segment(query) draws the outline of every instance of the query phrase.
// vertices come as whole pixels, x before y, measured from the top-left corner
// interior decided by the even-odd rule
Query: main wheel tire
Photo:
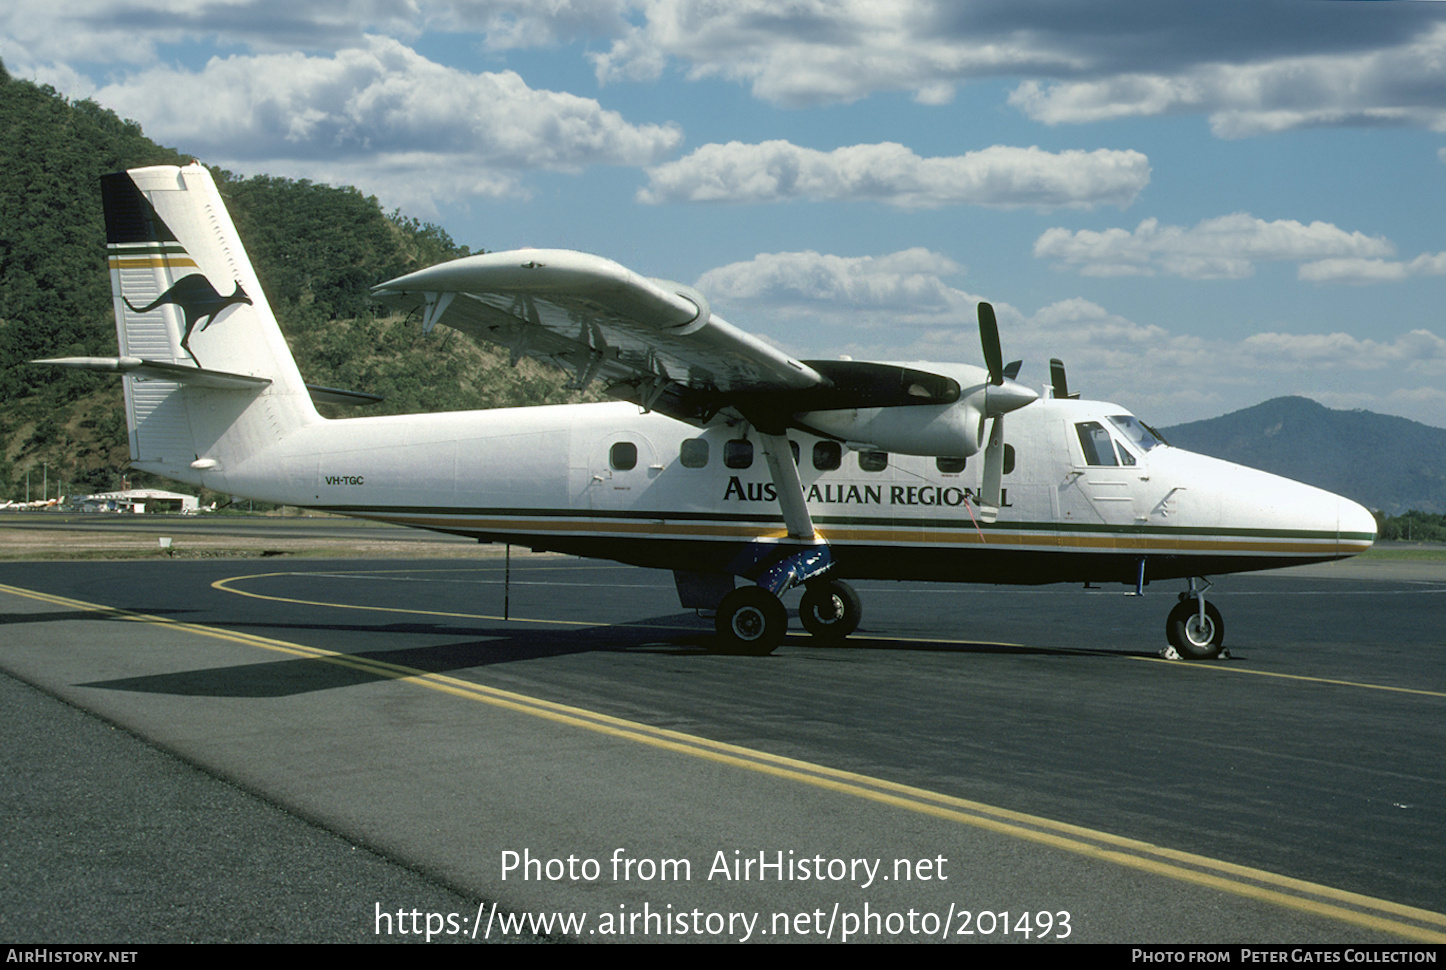
[[[828,644],[840,643],[857,629],[861,619],[862,605],[858,593],[847,583],[840,580],[828,580],[807,585],[799,607],[799,615],[803,626],[816,640]]]
[[[729,592],[719,604],[715,619],[717,638],[715,651],[720,653],[759,656],[770,654],[784,639],[788,621],[787,611],[779,599],[772,593],[758,586],[744,586]]]
[[[1207,601],[1205,605],[1205,616],[1202,624],[1198,602],[1193,598],[1187,598],[1178,603],[1171,611],[1167,619],[1166,629],[1168,642],[1185,658],[1206,660],[1218,657],[1223,646],[1224,630],[1223,618],[1217,608]]]

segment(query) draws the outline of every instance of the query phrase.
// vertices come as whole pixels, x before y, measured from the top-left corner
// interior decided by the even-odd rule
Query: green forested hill
[[[187,156],[149,141],[138,126],[89,101],[68,101],[52,89],[10,78],[0,66],[0,498],[13,497],[29,468],[80,492],[117,486],[127,458],[120,389],[116,379],[85,372],[30,366],[25,361],[54,356],[116,355],[98,178],[109,172],[149,164],[181,164]],[[347,413],[368,414],[556,403],[569,399],[557,375],[524,361],[514,370],[505,358],[443,328],[423,337],[417,322],[378,316],[367,294],[372,285],[411,270],[468,253],[437,227],[383,211],[376,200],[355,190],[262,176],[245,179],[212,169],[265,290],[308,382],[386,395],[384,404]]]

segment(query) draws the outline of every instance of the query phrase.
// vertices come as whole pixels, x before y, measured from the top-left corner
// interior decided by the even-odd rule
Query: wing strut
[[[422,321],[424,334],[430,334],[437,323],[446,312],[456,295],[456,292],[428,292],[423,295],[426,301]]]

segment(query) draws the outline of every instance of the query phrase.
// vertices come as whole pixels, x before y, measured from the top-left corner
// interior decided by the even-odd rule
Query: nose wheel
[[[1214,659],[1220,656],[1223,648],[1224,626],[1220,612],[1214,605],[1205,601],[1202,591],[1197,595],[1182,594],[1180,602],[1169,613],[1166,625],[1167,641],[1185,659],[1203,660]]]

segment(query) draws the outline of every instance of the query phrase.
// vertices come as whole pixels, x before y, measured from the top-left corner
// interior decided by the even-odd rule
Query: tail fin
[[[158,166],[112,174],[102,179],[108,255],[120,350],[120,359],[73,359],[51,363],[123,372],[132,466],[224,492],[228,473],[296,428],[320,420],[209,171],[195,163],[184,167]]]

